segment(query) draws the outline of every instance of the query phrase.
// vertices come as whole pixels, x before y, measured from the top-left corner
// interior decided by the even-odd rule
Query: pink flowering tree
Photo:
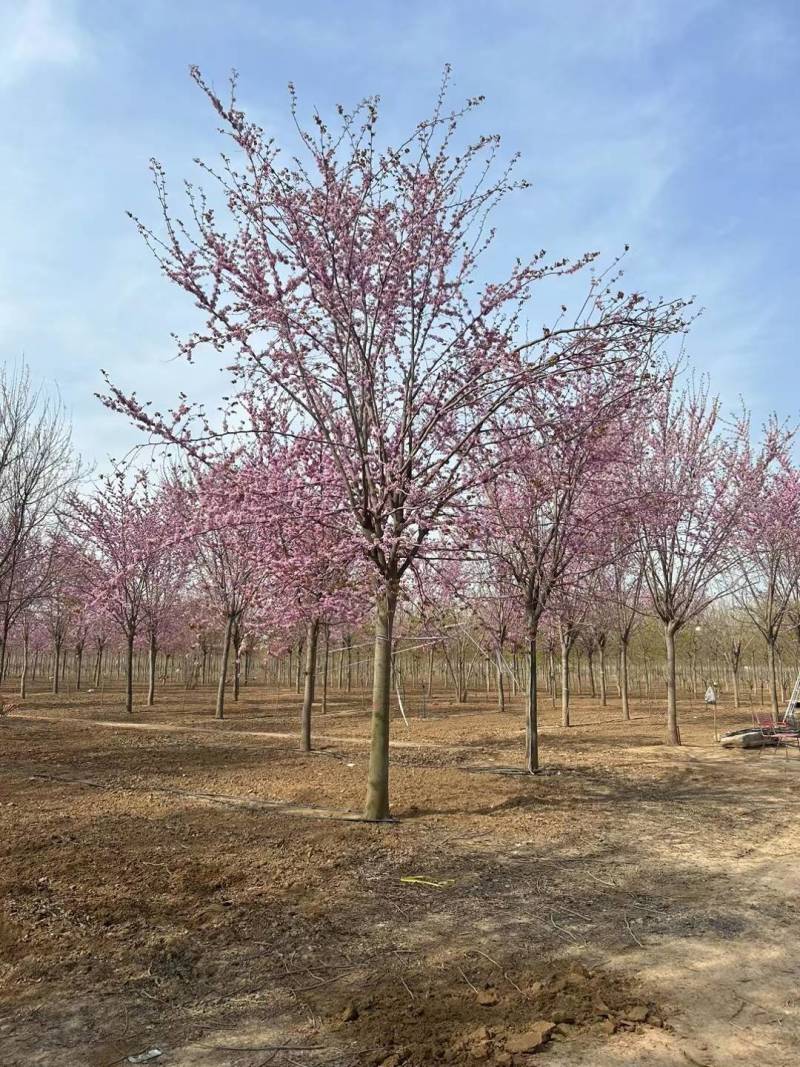
[[[414,576],[416,580],[415,612],[419,618],[422,634],[440,651],[458,703],[465,703],[476,668],[486,657],[481,642],[481,627],[475,610],[478,605],[475,568],[461,558],[459,546],[451,546],[444,553],[443,558],[428,562],[426,569],[416,568]],[[438,554],[442,555],[445,545],[439,544]]]
[[[44,628],[42,605],[40,601],[27,605],[18,615],[18,636],[22,645],[22,662],[19,686],[19,695],[21,699],[26,699],[30,667],[30,655],[32,647],[37,640],[42,643],[41,633]]]
[[[261,521],[243,521],[241,490],[237,489],[237,469],[233,459],[228,457],[195,470],[194,481],[184,495],[182,516],[193,545],[192,567],[204,599],[223,626],[222,653],[217,690],[215,718],[224,718],[225,697],[231,649],[236,631],[241,631],[246,614],[259,597],[264,605],[263,589],[269,576],[268,548],[264,545],[265,528]]]
[[[610,582],[616,633],[619,644],[619,686],[623,721],[630,721],[629,678],[629,653],[631,641],[644,616],[645,607],[643,593],[645,589],[645,572],[631,540],[635,530],[623,528],[621,532],[618,526],[610,567]]]
[[[634,461],[630,469],[631,493],[638,502],[636,545],[637,563],[642,570],[653,609],[663,626],[666,650],[667,713],[667,744],[681,744],[677,713],[675,638],[679,631],[732,588],[732,572],[738,550],[736,535],[749,502],[766,476],[775,453],[775,437],[769,433],[758,455],[752,455],[748,423],[744,418],[729,428],[721,423],[719,400],[710,395],[705,384],[680,386],[672,374],[648,420],[640,425],[631,440]]]
[[[241,456],[237,473],[237,509],[230,521],[259,531],[259,551],[268,580],[261,588],[269,595],[256,597],[252,613],[255,624],[263,632],[303,630],[305,651],[303,695],[301,714],[301,745],[306,752],[311,750],[312,709],[316,699],[316,676],[320,633],[333,622],[352,625],[363,618],[363,602],[367,591],[364,560],[353,537],[347,536],[346,519],[349,513],[338,491],[339,483],[326,450],[303,439],[265,449],[263,435],[258,447]]]
[[[503,712],[506,707],[506,681],[511,672],[506,661],[506,647],[520,637],[518,602],[517,591],[506,570],[495,555],[478,554],[467,569],[461,589],[461,594],[474,621],[481,641],[485,644],[487,657],[494,661],[498,711]]]
[[[157,655],[165,641],[174,634],[176,620],[180,622],[180,606],[185,593],[191,555],[184,531],[175,523],[181,513],[175,498],[183,492],[173,477],[165,480],[159,491],[154,497],[149,513],[150,535],[151,543],[143,571],[142,631],[147,644],[148,678],[147,706],[153,706],[155,702]]]
[[[734,707],[738,709],[741,704],[741,687],[740,676],[742,655],[752,637],[746,613],[730,605],[726,605],[719,611],[715,627],[724,658],[728,665],[732,682]]]
[[[320,631],[333,622],[355,624],[363,617],[363,605],[366,588],[363,561],[354,557],[352,541],[335,536],[335,527],[319,521],[319,516],[325,514],[324,494],[318,492],[314,486],[307,484],[298,492],[306,498],[300,512],[293,506],[290,510],[291,522],[285,510],[275,526],[281,537],[281,552],[272,557],[283,584],[284,595],[288,601],[283,619],[295,618],[305,626],[305,657],[303,699],[301,714],[301,743],[305,752],[311,749],[311,717],[316,694],[317,655]],[[312,508],[318,520],[298,523],[299,513],[308,516]]]
[[[571,725],[570,710],[571,695],[570,688],[570,659],[573,648],[578,640],[585,635],[596,594],[596,583],[589,578],[575,559],[572,568],[563,574],[548,605],[548,613],[557,633],[560,649],[561,679],[561,726],[568,729]]]
[[[629,429],[651,392],[642,372],[651,360],[646,350],[624,368],[595,369],[578,379],[559,378],[543,389],[524,394],[515,413],[516,436],[508,432],[493,480],[486,486],[477,520],[479,551],[501,568],[514,585],[524,618],[528,660],[528,692],[526,722],[526,767],[530,774],[539,770],[537,644],[541,620],[556,592],[577,588],[608,561],[613,548],[606,533],[620,506],[624,470],[628,462],[627,441]],[[570,650],[579,631],[565,620],[559,631],[563,655]],[[564,711],[564,724],[568,726],[568,710]]]
[[[44,617],[53,657],[53,661],[51,681],[51,690],[54,695],[59,693],[62,668],[62,657],[68,633],[69,613],[65,598],[63,589],[55,586],[46,600]]]
[[[81,473],[71,451],[71,433],[65,409],[58,399],[33,382],[29,369],[24,362],[15,366],[4,361],[0,369],[0,682],[5,674],[6,643],[17,619],[50,592],[47,564],[58,508],[65,495],[74,488]]]
[[[6,664],[6,649],[10,636],[19,630],[20,621],[25,617],[28,621],[36,614],[38,608],[47,600],[60,577],[59,558],[59,548],[61,541],[48,533],[35,531],[16,541],[0,573],[0,681],[4,679]]]
[[[115,628],[113,618],[106,608],[104,603],[91,598],[88,603],[87,611],[88,617],[88,639],[94,651],[94,663],[92,669],[92,687],[97,688],[101,686],[103,678],[104,654],[112,639]],[[96,588],[96,584],[93,580],[88,587],[92,590]]]
[[[90,613],[82,597],[74,601],[71,612],[70,627],[70,633],[74,658],[75,678],[75,690],[81,690],[82,686],[84,655],[90,627]]]
[[[778,691],[776,667],[776,648],[779,636],[800,590],[800,473],[792,463],[788,440],[784,440],[780,446],[774,467],[761,476],[751,477],[752,495],[747,498],[738,532],[735,600],[745,611],[765,641],[767,652],[768,678],[773,715],[778,713]],[[771,432],[776,436],[780,433],[776,427]],[[729,652],[734,651],[729,642]]]
[[[113,475],[101,479],[94,494],[87,497],[75,495],[69,505],[69,527],[72,538],[89,561],[89,572],[95,584],[89,596],[93,603],[102,602],[106,611],[126,640],[126,686],[125,705],[127,714],[132,714],[134,646],[143,624],[149,578],[162,545],[164,531],[158,517],[162,514],[157,486],[151,486],[145,473],[129,476],[119,467]]]
[[[73,542],[59,530],[47,538],[39,568],[28,575],[31,586],[23,599],[30,609],[35,605],[38,610],[25,612],[26,616],[23,632],[23,646],[29,645],[30,625],[34,619],[39,619],[47,633],[53,656],[52,693],[57,694],[60,690],[60,683],[67,666],[69,647],[73,651],[76,688],[80,689],[83,651],[87,633],[87,599],[90,595],[85,580],[85,558]],[[23,675],[26,674],[28,648],[24,647]],[[26,678],[20,687],[25,688]],[[38,588],[38,594],[31,593]]]
[[[193,68],[192,75],[210,101],[237,159],[223,153],[219,166],[199,165],[222,194],[227,212],[218,215],[203,191],[190,186],[186,221],[169,207],[164,171],[154,162],[155,187],[164,218],[160,232],[139,225],[167,278],[187,292],[206,322],[181,344],[187,358],[203,348],[232,352],[232,372],[244,397],[273,390],[291,406],[296,428],[326,450],[348,510],[346,525],[371,568],[375,621],[372,732],[365,815],[375,821],[389,816],[389,691],[393,624],[402,580],[473,482],[465,459],[490,429],[493,417],[525,383],[546,377],[554,368],[623,360],[651,337],[681,327],[679,306],[651,303],[596,276],[578,310],[523,342],[517,325],[531,293],[549,276],[579,271],[595,257],[548,262],[542,252],[515,264],[504,278],[490,282],[482,274],[483,256],[495,236],[487,217],[506,195],[521,187],[508,168],[495,169],[499,138],[483,135],[464,145],[459,124],[480,102],[472,99],[461,110],[448,110],[445,83],[433,112],[396,146],[380,147],[376,100],[367,100],[351,113],[339,108],[335,129],[318,117],[309,131],[296,119],[301,151],[284,161],[275,142],[244,115],[236,99],[234,78],[229,100],[223,100]],[[111,386],[106,402],[167,439],[184,441],[185,402],[168,418],[155,417],[142,403]]]
[[[610,569],[607,565],[594,574],[594,589],[581,637],[581,642],[587,657],[592,698],[596,697],[598,687],[601,706],[606,706],[608,701],[607,686],[607,656],[608,638],[613,631],[616,619],[614,588]],[[594,669],[594,657],[596,653],[597,659],[599,688],[596,684]]]

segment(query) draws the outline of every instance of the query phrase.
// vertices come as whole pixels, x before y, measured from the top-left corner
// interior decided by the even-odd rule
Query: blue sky
[[[163,160],[174,183],[192,174],[192,157],[213,155],[220,143],[209,107],[186,73],[193,62],[220,88],[233,65],[240,71],[241,103],[283,142],[291,143],[285,84],[292,79],[307,112],[381,93],[386,133],[403,132],[427,111],[445,62],[453,63],[455,97],[484,93],[487,97],[477,128],[502,134],[505,151],[522,151],[522,170],[535,189],[504,208],[496,263],[539,248],[572,256],[593,248],[610,258],[629,242],[628,284],[655,296],[695,295],[705,310],[688,343],[692,359],[731,405],[742,395],[759,421],[771,410],[796,419],[800,412],[795,348],[800,224],[800,63],[800,5],[793,0],[499,0],[485,2],[316,0],[282,4],[261,0],[0,0],[0,351],[9,363],[23,354],[37,377],[56,382],[74,417],[76,443],[90,461],[121,454],[138,438],[122,419],[104,410],[94,396],[104,366],[119,385],[165,404],[182,388],[209,401],[224,389],[212,362],[192,368],[176,361],[170,335],[197,322],[185,296],[164,282],[124,211],[156,219],[147,166],[151,154]]]

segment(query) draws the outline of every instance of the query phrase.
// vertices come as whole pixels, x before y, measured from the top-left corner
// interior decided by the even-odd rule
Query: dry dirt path
[[[123,730],[133,730],[170,733],[184,733],[280,740],[299,742],[299,732],[284,732],[264,730],[244,730],[238,727],[214,727],[158,722],[132,722],[112,720],[71,718],[70,723],[75,726],[90,728],[96,727]],[[452,752],[465,750],[465,746],[438,744],[432,741],[414,741],[392,738],[389,743],[392,749],[439,749]],[[312,741],[317,744],[370,744],[370,737],[361,735],[344,735],[314,732]],[[28,715],[15,713],[9,718],[13,720],[56,723],[64,721],[51,715]]]
[[[188,724],[72,722],[29,716],[0,726],[0,1063],[5,1067],[108,1067],[150,1047],[163,1050],[156,1067],[335,1067],[448,1063],[456,1067],[509,1066],[507,1046],[538,1021],[560,1012],[559,1030],[540,1053],[512,1057],[518,1067],[673,1067],[677,1065],[796,1067],[800,1045],[800,930],[797,825],[800,760],[719,751],[703,741],[708,732],[686,728],[687,747],[667,752],[645,721],[626,727],[624,746],[596,720],[566,737],[547,724],[547,760],[560,773],[533,780],[501,773],[465,773],[472,763],[505,765],[516,750],[518,721],[464,717],[423,727],[432,735],[397,750],[392,780],[398,824],[380,826],[289,817],[288,807],[339,810],[359,798],[367,761],[362,737],[327,735],[337,750],[304,757],[287,731],[268,740],[262,731],[198,729]]]

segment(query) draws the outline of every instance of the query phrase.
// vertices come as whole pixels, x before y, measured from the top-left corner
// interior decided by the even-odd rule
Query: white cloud
[[[0,0],[0,86],[10,86],[35,73],[39,68],[49,66],[72,66],[84,59],[87,53],[87,41],[64,0],[56,3],[51,0]]]

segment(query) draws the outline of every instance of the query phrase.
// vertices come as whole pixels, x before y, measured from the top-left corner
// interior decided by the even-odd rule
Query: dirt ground
[[[155,1067],[369,1067],[549,1064],[553,1067],[796,1065],[800,1057],[797,801],[800,757],[724,751],[714,744],[710,713],[684,704],[682,749],[665,748],[660,709],[637,701],[632,722],[622,724],[617,702],[577,701],[573,727],[563,731],[546,703],[541,745],[546,775],[521,775],[522,713],[473,702],[462,708],[445,701],[394,725],[392,785],[394,825],[358,822],[367,769],[366,697],[333,694],[328,715],[316,715],[316,751],[304,756],[297,747],[298,696],[249,688],[223,723],[213,722],[211,690],[162,694],[160,704],[125,721],[117,694],[35,695],[0,725],[0,1059],[2,1067],[111,1067],[151,1053]],[[723,709],[719,728],[747,724],[750,710]]]

